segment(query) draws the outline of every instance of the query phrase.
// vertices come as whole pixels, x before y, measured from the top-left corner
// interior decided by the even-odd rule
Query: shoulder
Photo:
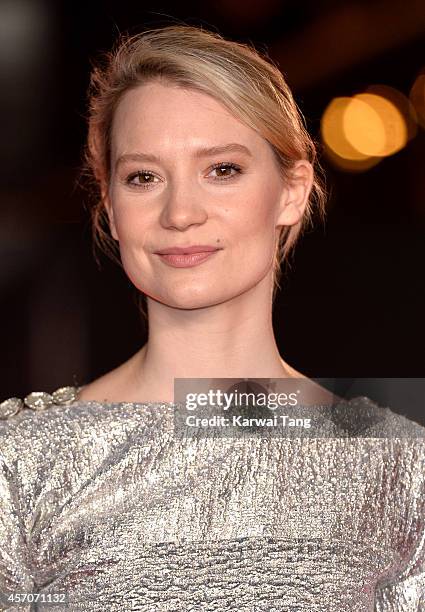
[[[67,386],[59,388],[52,393],[41,391],[33,391],[23,398],[13,396],[0,402],[0,446],[3,456],[10,455],[18,458],[25,451],[35,451],[37,446],[37,439],[41,440],[44,446],[48,446],[50,437],[55,435],[53,423],[61,418],[65,409],[74,406],[78,396],[79,387]]]
[[[383,406],[366,396],[359,396],[348,400],[339,401],[332,406],[329,415],[335,426],[336,433],[342,436],[404,439],[413,439],[425,443],[425,426],[394,410],[387,406]]]
[[[80,400],[79,395],[80,387],[64,386],[51,393],[44,391],[33,391],[23,398],[12,397],[0,402],[0,449],[4,459],[8,457],[16,464],[22,465],[27,462],[41,461],[58,453],[71,453],[83,446],[93,444],[109,430],[114,431],[113,421],[119,411],[101,402]]]
[[[21,483],[26,483],[27,492],[31,487],[28,483],[40,482],[40,478],[46,479],[52,466],[69,441],[65,443],[63,437],[70,437],[63,425],[62,412],[72,406],[77,397],[78,387],[61,387],[53,393],[35,391],[22,398],[14,396],[0,402],[0,474],[4,487],[9,486],[17,493],[21,488]]]
[[[0,403],[0,467],[8,479],[17,479],[16,482],[32,482],[34,486],[48,478],[53,469],[59,479],[65,478],[69,470],[83,470],[120,449],[124,452],[126,447],[130,446],[139,428],[141,413],[123,405],[109,404],[93,401],[81,401],[78,397],[79,387],[61,387],[53,393],[41,391],[33,392],[23,398],[11,397]]]
[[[155,431],[160,427],[169,427],[169,421],[172,415],[167,414],[167,419],[163,419],[165,411],[155,411],[155,406],[116,402],[104,402],[93,400],[81,399],[79,391],[84,387],[65,386],[51,393],[36,390],[23,398],[12,397],[0,402],[0,451],[4,458],[8,457],[15,463],[21,464],[33,461],[44,461],[47,456],[52,457],[61,453],[69,455],[94,451],[98,448],[112,448],[134,438],[138,431],[140,437],[150,435],[152,427]]]

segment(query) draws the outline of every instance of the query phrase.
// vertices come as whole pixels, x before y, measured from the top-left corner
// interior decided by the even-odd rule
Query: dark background
[[[351,96],[372,84],[386,84],[407,95],[424,64],[425,16],[424,2],[315,0],[310,2],[268,0],[220,1],[212,3],[121,2],[50,2],[46,0],[0,0],[0,170],[1,397],[22,396],[34,390],[52,391],[62,385],[83,384],[122,363],[145,342],[145,330],[135,305],[135,290],[122,271],[104,257],[99,271],[93,258],[86,194],[75,187],[85,135],[86,92],[92,60],[111,46],[118,33],[182,22],[206,27],[241,42],[250,42],[268,53],[284,73],[314,138],[320,139],[320,117],[334,96]],[[420,127],[416,136],[401,150],[365,172],[349,172],[338,169],[321,155],[330,191],[326,224],[306,234],[297,247],[292,273],[283,283],[273,311],[277,340],[283,359],[310,377],[425,377],[423,317],[425,310],[424,271],[425,252],[424,129]]]

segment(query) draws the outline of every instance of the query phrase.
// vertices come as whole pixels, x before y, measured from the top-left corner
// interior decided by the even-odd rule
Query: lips
[[[165,264],[174,268],[192,268],[199,265],[208,260],[217,256],[221,249],[198,245],[189,248],[194,252],[188,253],[186,248],[177,249],[177,253],[175,252],[176,248],[168,249],[167,250],[175,251],[171,253],[157,253],[158,258]],[[208,251],[204,249],[208,247]]]
[[[198,253],[212,252],[220,249],[210,245],[191,245],[193,246],[181,247],[172,247],[159,250],[154,253],[164,255],[178,255]]]

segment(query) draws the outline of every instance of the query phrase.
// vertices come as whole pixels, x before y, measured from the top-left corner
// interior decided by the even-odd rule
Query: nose
[[[204,223],[208,217],[207,211],[202,199],[206,197],[205,194],[201,195],[194,184],[195,183],[187,184],[181,180],[169,188],[169,192],[165,195],[166,200],[160,216],[160,221],[164,228],[183,230],[192,225],[199,225]]]

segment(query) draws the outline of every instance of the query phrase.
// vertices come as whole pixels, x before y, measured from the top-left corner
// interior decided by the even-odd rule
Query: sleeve
[[[399,572],[385,583],[380,584],[376,591],[375,598],[375,612],[425,612],[425,430],[420,426],[419,436],[411,446],[409,455],[412,460],[412,466],[407,475],[402,472],[407,491],[410,488],[411,497],[407,507],[399,507],[400,521],[404,521],[406,541],[411,539],[414,532],[413,546],[407,563],[401,567]]]
[[[425,612],[425,558],[424,545],[422,542],[422,550],[420,558],[408,573],[401,578],[394,581],[379,589],[377,593],[375,607],[375,612]]]
[[[375,612],[425,612],[425,468],[425,455],[416,471],[420,475],[417,493],[414,497],[415,503],[413,511],[406,514],[409,527],[418,531],[418,536],[408,563],[398,574],[387,582],[378,587],[375,597]]]
[[[4,441],[0,424],[0,610],[12,611],[16,610],[23,611],[30,610],[32,604],[14,603],[7,599],[9,595],[19,593],[34,592],[34,582],[29,571],[27,549],[25,533],[19,511],[19,501],[16,480],[13,475],[13,471],[8,464],[5,456],[1,451],[1,446]]]

